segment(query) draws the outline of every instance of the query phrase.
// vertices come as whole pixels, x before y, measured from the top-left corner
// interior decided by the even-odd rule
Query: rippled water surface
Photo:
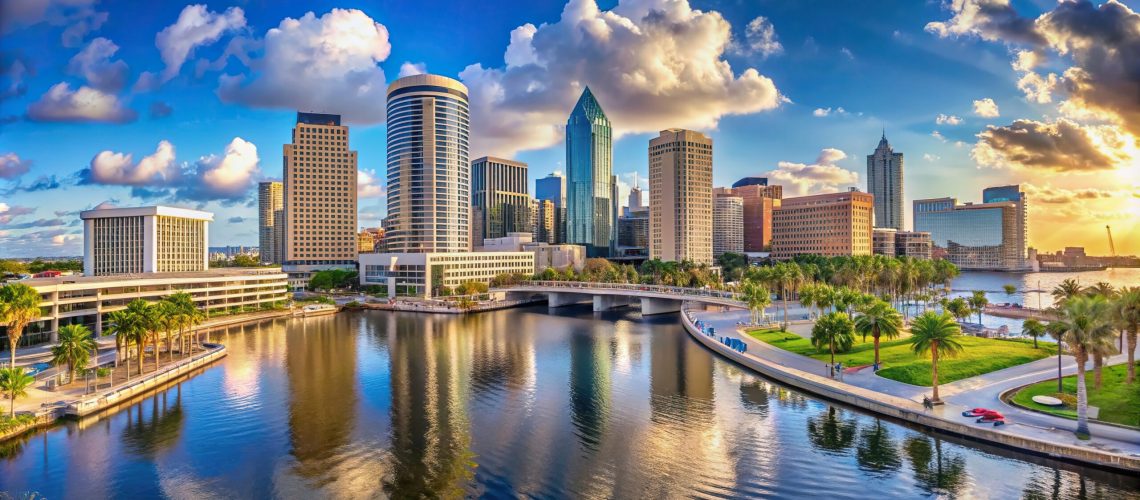
[[[461,317],[382,312],[347,313],[331,317],[278,321],[214,332],[214,340],[227,344],[229,356],[195,377],[102,418],[64,424],[0,448],[0,489],[16,496],[31,490],[50,498],[181,498],[502,496],[663,498],[668,497],[907,498],[937,496],[1008,498],[1124,498],[1138,495],[1140,479],[941,438],[819,401],[774,384],[718,358],[686,336],[672,315],[644,321],[635,309],[598,315],[577,307],[551,315],[542,306]]]

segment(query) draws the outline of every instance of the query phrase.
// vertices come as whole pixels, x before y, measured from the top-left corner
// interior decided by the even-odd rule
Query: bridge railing
[[[553,288],[572,290],[599,289],[626,290],[636,292],[647,292],[694,297],[703,297],[739,301],[741,300],[738,294],[728,291],[708,289],[659,285],[614,283],[559,281],[543,281],[539,280],[522,282],[512,286],[515,287],[530,287]]]

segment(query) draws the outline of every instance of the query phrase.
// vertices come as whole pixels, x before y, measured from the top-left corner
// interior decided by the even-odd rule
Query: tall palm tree
[[[1058,308],[1068,299],[1081,295],[1084,291],[1077,281],[1071,278],[1067,278],[1055,287],[1051,292],[1055,304]]]
[[[10,350],[10,362],[9,367],[15,367],[16,349],[19,341],[27,325],[37,320],[42,314],[41,305],[42,297],[38,291],[28,285],[20,283],[13,283],[0,287],[0,323],[7,324],[7,334]]]
[[[8,396],[10,400],[10,409],[9,418],[14,417],[14,404],[17,398],[26,396],[26,389],[35,383],[35,378],[27,373],[23,367],[14,367],[0,368],[0,390],[4,391]]]
[[[177,324],[177,307],[168,301],[163,300],[153,305],[157,310],[158,324],[164,335],[164,339],[168,353],[168,361],[173,361],[173,332]],[[156,350],[156,359],[158,354]]]
[[[1045,325],[1038,320],[1033,318],[1028,318],[1023,321],[1022,330],[1023,334],[1027,335],[1033,338],[1034,348],[1038,348],[1038,338],[1046,334],[1047,330]]]
[[[816,300],[818,296],[818,284],[809,283],[800,287],[798,291],[799,302],[809,310],[809,315],[812,315],[816,306]]]
[[[877,301],[862,309],[860,314],[855,318],[854,324],[856,332],[862,334],[864,341],[868,334],[873,338],[874,346],[874,363],[877,368],[880,362],[879,351],[880,337],[885,335],[889,340],[898,336],[903,323],[903,319],[899,312],[885,302]]]
[[[834,375],[835,353],[849,351],[854,343],[854,325],[845,312],[832,312],[819,318],[812,329],[810,341],[819,351],[827,350],[830,354],[831,374]]]
[[[961,333],[960,327],[948,313],[939,314],[928,312],[916,317],[911,324],[911,334],[910,341],[915,354],[922,355],[930,353],[932,360],[932,382],[933,394],[932,401],[936,403],[940,402],[938,387],[938,360],[940,356],[954,357],[964,349],[957,339]]]
[[[1089,295],[1098,295],[1110,300],[1116,297],[1117,293],[1116,289],[1108,282],[1101,281],[1085,289],[1084,292]]]
[[[960,321],[968,317],[971,313],[970,307],[966,300],[960,297],[955,297],[957,298],[950,299],[945,306],[945,312],[947,312],[956,319]]]
[[[1127,349],[1121,348],[1127,353],[1127,383],[1132,384],[1135,380],[1135,353],[1137,345],[1137,338],[1140,331],[1140,287],[1127,287],[1120,290],[1120,294],[1115,302],[1115,318],[1122,333],[1127,339]]]
[[[742,296],[751,313],[751,321],[754,325],[759,323],[757,313],[762,317],[764,309],[768,307],[771,303],[771,295],[769,290],[762,284],[749,280],[744,283]]]
[[[1109,303],[1102,297],[1086,297],[1077,295],[1065,299],[1060,310],[1061,318],[1051,324],[1051,328],[1060,335],[1076,359],[1077,369],[1077,433],[1079,437],[1089,436],[1087,388],[1085,378],[1085,365],[1092,353],[1104,349],[1106,344],[1111,345],[1113,333],[1110,318]]]
[[[967,300],[967,302],[972,310],[978,315],[978,325],[982,324],[982,314],[985,308],[989,303],[988,299],[984,291],[975,290]]]
[[[68,366],[69,380],[74,380],[75,373],[86,368],[90,360],[92,352],[96,349],[96,343],[92,336],[92,332],[85,325],[71,324],[59,328],[58,335],[59,343],[51,348],[52,358],[52,364],[58,366],[66,364]]]
[[[139,366],[137,374],[141,375],[143,371],[143,365],[145,362],[145,348],[155,322],[155,315],[149,303],[142,299],[135,299],[129,303],[123,311],[130,317],[131,327],[129,331],[130,336],[129,343],[135,343],[138,347]]]

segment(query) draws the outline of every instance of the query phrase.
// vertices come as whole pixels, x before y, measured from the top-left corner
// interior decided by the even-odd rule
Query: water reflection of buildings
[[[356,419],[357,388],[355,335],[349,333],[350,329],[345,316],[340,315],[305,321],[303,330],[292,332],[287,341],[288,345],[285,356],[285,369],[289,384],[289,426],[292,449],[291,453],[296,460],[295,472],[314,486],[322,486],[337,479],[335,468],[345,459],[341,452],[350,442]]]
[[[391,423],[390,440],[391,466],[382,483],[386,494],[410,498],[445,496],[462,496],[465,483],[473,476],[470,428],[467,407],[473,331],[461,331],[459,318],[390,314],[388,331],[391,395]]]
[[[685,338],[680,341],[672,335],[655,334],[651,338],[651,363],[650,383],[651,393],[650,404],[654,419],[663,416],[672,419],[689,419],[696,417],[698,421],[711,413],[714,395],[713,384],[713,364],[714,360],[702,346]]]
[[[601,443],[612,404],[611,381],[612,372],[610,348],[605,341],[609,336],[599,329],[586,329],[576,328],[569,334],[570,368],[570,399],[571,421],[581,445],[588,450],[597,450]]]

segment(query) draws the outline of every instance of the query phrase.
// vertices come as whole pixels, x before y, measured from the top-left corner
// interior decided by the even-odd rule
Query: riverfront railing
[[[740,302],[742,300],[739,294],[729,291],[700,288],[681,287],[660,285],[613,283],[560,281],[527,281],[502,288],[552,288],[583,291],[600,289],[611,290],[624,290],[634,292],[643,292],[690,297],[721,299]]]

